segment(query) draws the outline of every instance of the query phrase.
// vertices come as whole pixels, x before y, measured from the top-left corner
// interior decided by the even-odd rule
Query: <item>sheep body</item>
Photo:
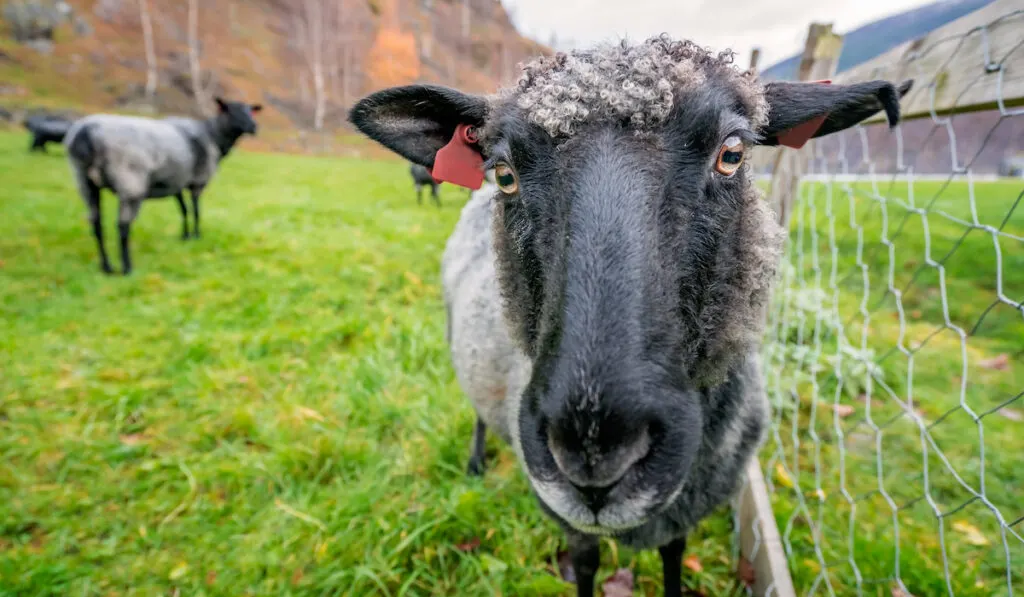
[[[187,188],[205,186],[213,176],[221,152],[200,121],[183,118],[170,118],[159,120],[129,116],[98,114],[85,117],[75,123],[68,132],[66,144],[76,179],[81,185],[86,179],[99,188],[110,188],[120,196],[136,200],[169,197]]]

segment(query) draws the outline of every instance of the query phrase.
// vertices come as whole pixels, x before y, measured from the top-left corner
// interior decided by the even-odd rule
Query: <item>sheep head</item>
[[[518,84],[489,98],[431,85],[400,86],[373,94],[356,104],[349,119],[365,134],[412,161],[430,167],[461,124],[474,126],[483,168],[493,168],[498,189],[493,193],[492,228],[503,311],[511,334],[532,361],[532,374],[513,418],[513,442],[541,502],[562,522],[588,533],[613,533],[643,524],[678,496],[700,446],[709,408],[707,398],[759,344],[783,235],[752,181],[743,157],[754,145],[793,144],[791,131],[806,129],[805,138],[841,131],[884,109],[893,125],[899,117],[899,97],[910,88],[880,81],[849,85],[810,83],[763,83],[731,66],[731,54],[713,55],[688,42],[658,37],[636,46],[621,44],[541,58],[525,66]]]

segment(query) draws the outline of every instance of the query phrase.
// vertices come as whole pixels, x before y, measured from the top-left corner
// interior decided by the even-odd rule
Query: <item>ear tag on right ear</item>
[[[456,129],[449,143],[438,151],[436,155],[431,175],[437,182],[447,182],[475,190],[481,188],[484,177],[483,168],[483,157],[475,147],[478,140],[475,127],[465,124],[459,124]]]
[[[783,132],[778,135],[778,144],[796,149],[802,148],[814,135],[818,131],[829,114],[825,113],[802,123]],[[831,80],[812,81],[814,83],[831,84]]]

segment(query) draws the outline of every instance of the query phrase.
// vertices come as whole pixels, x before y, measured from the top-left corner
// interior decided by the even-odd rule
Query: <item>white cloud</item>
[[[587,44],[598,40],[611,41],[627,37],[636,41],[665,31],[676,38],[689,38],[704,46],[717,50],[731,48],[739,54],[738,63],[745,65],[753,46],[762,48],[761,66],[767,66],[801,51],[808,26],[812,21],[833,23],[837,32],[847,32],[863,24],[925,4],[931,0],[577,0],[503,0],[522,32],[546,44],[554,31],[562,47]]]

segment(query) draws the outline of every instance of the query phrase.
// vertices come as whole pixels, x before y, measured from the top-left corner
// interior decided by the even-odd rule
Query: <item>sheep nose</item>
[[[584,502],[596,511],[606,500],[608,495],[635,464],[648,454],[652,444],[648,425],[632,427],[619,421],[606,421],[601,425],[556,425],[550,429],[547,440],[549,450],[557,467],[565,477],[576,489]]]
[[[598,512],[606,503],[608,495],[617,486],[617,481],[609,485],[597,487],[593,486],[582,486],[571,483],[579,495],[584,504],[594,512]]]

